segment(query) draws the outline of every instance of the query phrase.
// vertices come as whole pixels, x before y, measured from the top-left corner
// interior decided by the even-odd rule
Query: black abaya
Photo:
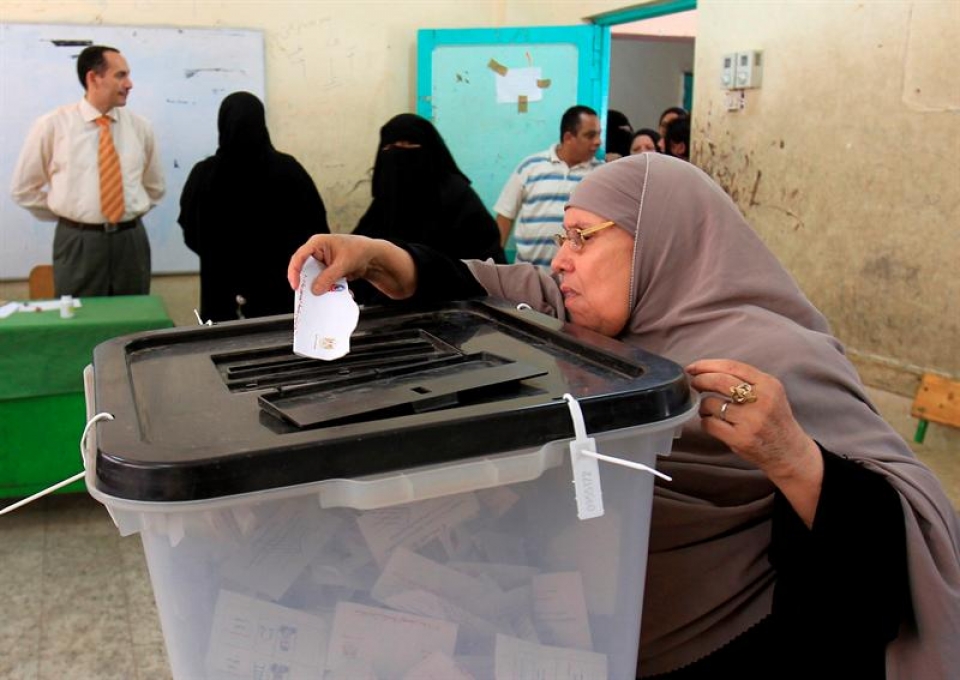
[[[252,94],[242,92],[229,95],[221,105],[218,122],[219,146],[217,154],[195,164],[181,194],[179,223],[183,229],[186,245],[200,256],[201,290],[200,313],[204,320],[222,321],[245,317],[255,317],[293,312],[294,296],[286,280],[286,269],[291,254],[314,233],[329,233],[324,204],[310,176],[294,157],[275,150],[270,142],[262,103]],[[246,302],[239,306],[238,296]]]

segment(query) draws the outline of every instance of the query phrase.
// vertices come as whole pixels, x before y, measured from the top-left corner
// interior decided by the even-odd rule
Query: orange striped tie
[[[111,121],[109,117],[104,115],[95,120],[100,129],[98,152],[98,159],[100,183],[101,210],[108,222],[117,223],[121,221],[125,211],[122,176],[119,159],[111,136],[110,125]]]

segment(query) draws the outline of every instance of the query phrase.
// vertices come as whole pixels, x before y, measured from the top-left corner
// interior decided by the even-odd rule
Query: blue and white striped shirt
[[[513,232],[517,250],[516,262],[528,262],[548,268],[558,249],[552,237],[562,230],[563,213],[571,192],[584,176],[603,162],[593,158],[570,168],[557,154],[557,144],[548,149],[525,158],[511,175],[503,189],[494,207],[496,213],[514,221]]]

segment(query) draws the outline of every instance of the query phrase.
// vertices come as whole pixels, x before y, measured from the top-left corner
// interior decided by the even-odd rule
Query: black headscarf
[[[418,178],[438,183],[449,175],[458,175],[469,184],[469,180],[459,168],[445,143],[437,130],[429,121],[415,114],[400,114],[388,121],[381,129],[373,177],[373,198],[385,198],[401,164],[408,164],[420,173]],[[383,148],[399,142],[421,145],[419,149]]]
[[[183,228],[186,245],[200,256],[201,292],[201,317],[217,321],[236,319],[239,311],[245,318],[293,312],[293,296],[286,281],[286,266],[291,253],[314,233],[329,232],[324,205],[313,181],[295,158],[274,149],[266,126],[264,106],[256,96],[247,92],[236,92],[224,98],[218,114],[219,147],[215,155],[200,162],[194,167],[183,189],[179,222]],[[237,295],[246,301],[238,306]]]
[[[607,131],[605,152],[608,154],[615,154],[620,157],[622,157],[630,155],[630,148],[633,137],[633,132],[620,128],[614,128]]]
[[[218,116],[219,145],[216,155],[223,160],[247,165],[263,161],[274,149],[271,142],[265,119],[265,110],[262,103],[256,96],[246,92],[237,92],[228,96],[222,101]]]
[[[373,175],[372,190],[373,202],[353,233],[362,235],[425,244],[456,258],[494,259],[500,262],[504,261],[496,222],[470,186],[470,181],[458,167],[437,129],[428,120],[413,114],[401,114],[388,121],[381,129]],[[399,141],[419,146],[415,148],[394,147]]]

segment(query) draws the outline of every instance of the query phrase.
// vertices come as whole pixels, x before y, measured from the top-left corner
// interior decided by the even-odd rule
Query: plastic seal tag
[[[604,510],[601,484],[597,459],[583,452],[595,452],[596,443],[593,438],[587,437],[581,409],[576,399],[569,394],[565,394],[564,398],[567,402],[574,423],[575,439],[570,442],[571,462],[578,516],[581,521],[603,516]]]
[[[296,296],[295,305],[293,352],[298,355],[326,360],[332,360],[345,356],[350,350],[350,338],[359,321],[359,308],[351,295],[345,278],[340,278],[323,295],[314,295],[309,286],[326,267],[312,256],[304,263]]]
[[[595,440],[587,435],[580,405],[572,395],[565,393],[564,398],[567,402],[574,425],[575,439],[570,442],[571,459],[578,512],[578,518],[582,520],[602,516],[604,512],[598,465],[598,460],[648,473],[667,481],[672,481],[671,477],[646,465],[596,452]]]

